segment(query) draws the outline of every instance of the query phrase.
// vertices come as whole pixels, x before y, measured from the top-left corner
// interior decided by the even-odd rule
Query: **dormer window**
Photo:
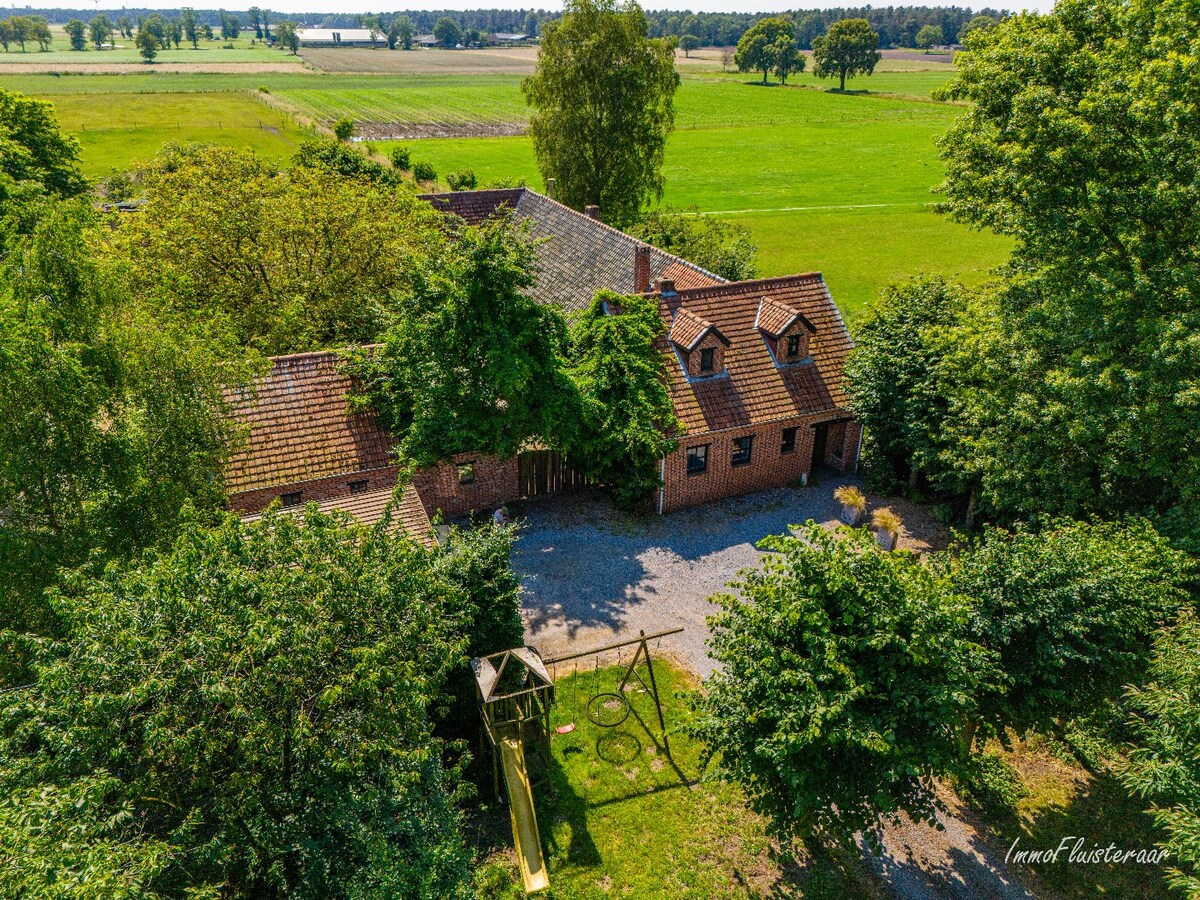
[[[725,371],[725,352],[731,343],[714,325],[687,309],[679,309],[675,315],[668,337],[688,378],[693,380],[717,377]]]
[[[806,363],[810,358],[809,347],[810,339],[817,330],[808,319],[796,308],[770,297],[764,297],[760,302],[755,324],[761,335],[777,366],[781,367]]]
[[[288,508],[300,506],[302,502],[302,492],[297,491],[285,493],[281,495],[281,500],[283,507]]]

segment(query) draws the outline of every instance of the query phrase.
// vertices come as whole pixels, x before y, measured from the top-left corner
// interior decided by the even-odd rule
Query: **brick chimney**
[[[546,196],[550,199],[554,199],[555,187],[556,180],[553,178],[548,178],[546,181]]]
[[[643,243],[638,243],[635,250],[635,255],[633,287],[633,292],[638,293],[650,290],[650,245]]]
[[[600,220],[600,209],[598,205],[593,204],[589,204],[585,206],[584,214],[588,217],[595,220]]]

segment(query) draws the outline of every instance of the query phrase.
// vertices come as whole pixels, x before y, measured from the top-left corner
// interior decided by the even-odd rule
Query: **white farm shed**
[[[337,29],[315,28],[297,28],[297,35],[302,46],[316,47],[321,46],[369,46],[382,44],[386,45],[387,39],[386,34],[382,32],[376,32],[376,39],[372,43],[370,30],[361,28],[343,28]]]

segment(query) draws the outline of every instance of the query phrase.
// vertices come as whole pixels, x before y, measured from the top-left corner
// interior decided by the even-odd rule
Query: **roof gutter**
[[[665,456],[663,456],[661,460],[660,475],[660,489],[658,505],[658,513],[661,517],[663,513],[665,490]]]

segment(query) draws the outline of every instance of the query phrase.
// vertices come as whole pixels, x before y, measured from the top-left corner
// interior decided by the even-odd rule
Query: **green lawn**
[[[257,101],[247,93],[224,92],[196,94],[95,94],[61,95],[53,98],[59,121],[78,138],[82,147],[82,170],[90,177],[104,177],[113,167],[123,168],[154,155],[165,142],[209,142],[253,149],[269,159],[282,162],[290,156],[306,134],[289,117]]]
[[[53,42],[50,50],[43,52],[33,43],[27,43],[25,52],[20,51],[19,45],[11,44],[8,52],[0,52],[0,64],[28,66],[32,69],[49,67],[58,64],[89,65],[144,63],[134,41],[119,36],[115,38],[115,48],[96,49],[90,40],[83,51],[71,50],[69,39],[62,27],[52,26]],[[218,38],[212,41],[201,40],[197,49],[185,42],[177,49],[160,49],[154,63],[184,63],[189,64],[274,63],[301,64],[300,58],[267,47],[264,43],[253,41],[253,33],[244,31],[239,38],[231,41]],[[227,49],[225,44],[233,44],[232,49]]]
[[[574,721],[577,729],[568,735],[553,734],[551,766],[533,768],[535,805],[554,898],[561,900],[608,897],[667,898],[824,897],[862,896],[864,874],[853,861],[845,872],[826,860],[819,866],[783,865],[773,854],[761,819],[746,809],[742,793],[734,786],[700,781],[700,747],[678,731],[688,717],[686,691],[695,685],[684,672],[658,660],[655,668],[670,736],[671,756],[664,751],[651,697],[640,689],[627,691],[632,713],[624,723],[610,730],[590,724],[585,713],[586,700],[599,689],[613,691],[622,670],[615,667],[593,671],[588,662],[576,677],[560,671],[553,717],[555,726]],[[512,840],[505,820],[496,822],[497,843]]]
[[[821,92],[799,88],[765,88],[729,80],[685,79],[678,96],[677,130],[670,138],[666,156],[664,203],[725,215],[747,226],[760,248],[759,273],[768,276],[821,270],[836,300],[851,320],[887,283],[919,273],[936,273],[976,284],[1005,259],[1011,243],[992,234],[973,231],[932,211],[933,189],[945,175],[934,143],[962,108],[939,103]],[[481,180],[524,178],[531,186],[542,187],[529,137],[406,140],[414,160],[429,160],[440,175],[466,168],[473,169]]]

